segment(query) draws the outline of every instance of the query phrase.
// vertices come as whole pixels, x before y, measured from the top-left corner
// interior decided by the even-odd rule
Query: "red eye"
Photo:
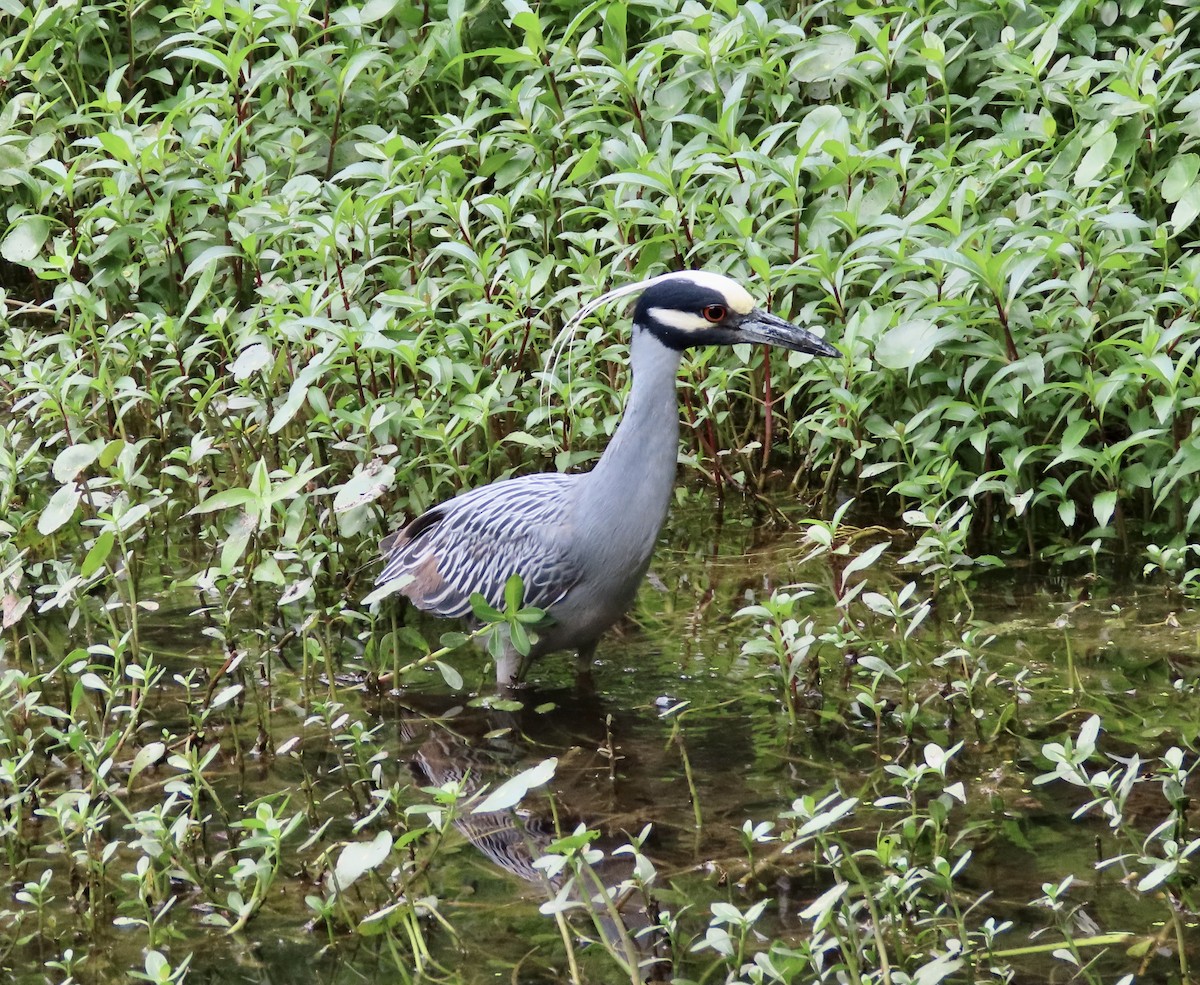
[[[715,324],[724,320],[727,315],[727,310],[725,306],[718,304],[713,304],[705,307],[702,311],[703,317],[708,321]]]

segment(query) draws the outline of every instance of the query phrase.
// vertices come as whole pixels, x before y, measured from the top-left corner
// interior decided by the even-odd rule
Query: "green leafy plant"
[[[1041,746],[1061,786],[1079,790],[1122,845],[1105,866],[1133,872],[1129,893],[1168,930],[1137,961],[1171,950],[1186,979],[1195,850],[1183,797],[1194,772],[1175,706],[1195,699],[1190,637],[1133,674],[1105,643],[1156,596],[1102,609],[1114,569],[1131,563],[1169,593],[1195,594],[1200,493],[1197,406],[1200,67],[1194,11],[1181,6],[964,2],[899,9],[830,3],[345,3],[0,3],[0,865],[15,894],[0,910],[0,960],[17,980],[117,976],[179,982],[206,956],[188,950],[204,914],[249,936],[278,912],[275,893],[301,887],[327,955],[361,979],[441,967],[439,946],[469,920],[452,825],[466,788],[422,790],[405,774],[380,691],[427,686],[431,664],[455,693],[467,690],[467,641],[527,646],[539,620],[512,586],[502,607],[476,606],[479,627],[442,633],[392,602],[368,603],[379,534],[462,489],[523,471],[586,468],[613,433],[628,382],[626,342],[598,318],[547,360],[557,330],[581,302],[621,282],[684,266],[732,272],[773,310],[825,331],[842,356],[819,365],[792,355],[697,351],[683,362],[680,506],[729,525],[805,516],[808,564],[704,585],[743,621],[716,630],[696,573],[643,600],[643,628],[613,643],[632,669],[648,665],[631,640],[682,659],[653,680],[686,828],[757,875],[777,852],[808,880],[792,932],[765,890],[689,883],[665,918],[679,980],[1006,979],[1040,948],[1084,978],[1105,980],[1096,940],[1075,934],[1078,881],[1059,869],[1036,878],[1042,941],[1015,947],[1011,919],[967,881],[981,831],[1023,837],[977,755],[1003,775]],[[1056,563],[1075,606],[1107,613],[1100,631],[1041,617],[1019,646],[988,593],[996,564]],[[709,802],[709,735],[728,735],[727,704],[750,709],[757,761],[789,765],[756,819]],[[587,828],[554,852],[581,889],[562,912],[602,912]],[[1099,726],[1070,742],[1045,739],[1076,703],[1140,753],[1097,766]],[[629,890],[673,891],[649,844],[631,837]],[[832,756],[804,748],[812,733],[855,767],[853,784],[809,779]],[[589,966],[556,913],[553,976]],[[623,789],[622,733],[608,722],[606,789]],[[1143,831],[1128,798],[1154,788],[1166,820]],[[608,938],[621,977],[638,973],[619,931]],[[1004,583],[1028,617],[1023,575]]]

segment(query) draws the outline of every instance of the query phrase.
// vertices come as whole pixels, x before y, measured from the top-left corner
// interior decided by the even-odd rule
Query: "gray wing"
[[[407,575],[412,577],[398,589],[419,608],[446,617],[463,617],[471,615],[470,596],[479,592],[492,607],[503,608],[504,585],[514,573],[522,576],[525,605],[544,609],[561,599],[579,579],[578,569],[564,551],[561,534],[570,517],[575,477],[548,472],[502,481],[464,494],[427,511],[380,543],[386,562],[376,582],[380,586]]]

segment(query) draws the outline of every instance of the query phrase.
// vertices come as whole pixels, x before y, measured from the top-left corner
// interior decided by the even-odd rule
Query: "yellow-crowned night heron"
[[[540,626],[529,659],[560,650],[576,650],[581,662],[590,662],[600,636],[628,610],[646,571],[670,500],[677,465],[679,421],[675,390],[681,351],[693,346],[759,343],[825,357],[838,352],[816,335],[756,307],[750,294],[734,280],[712,273],[689,271],[667,274],[610,292],[584,306],[575,321],[614,298],[640,294],[634,313],[630,364],[633,378],[630,396],[617,431],[593,470],[582,474],[535,474],[501,481],[464,493],[429,510],[381,542],[386,564],[376,583],[398,589],[419,608],[444,617],[470,617],[472,593],[480,593],[493,607],[502,607],[505,583],[516,573],[523,580],[525,604],[544,610],[549,618]],[[509,645],[496,665],[497,683],[504,685],[521,680],[524,659]]]

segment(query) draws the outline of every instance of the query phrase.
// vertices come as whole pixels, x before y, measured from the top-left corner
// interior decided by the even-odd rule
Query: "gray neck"
[[[630,361],[633,377],[630,394],[620,423],[612,439],[592,472],[586,475],[580,503],[581,517],[599,533],[607,530],[618,542],[609,546],[627,555],[643,554],[647,562],[668,509],[675,478],[678,454],[679,417],[675,389],[681,353],[662,344],[653,334],[634,325]]]

